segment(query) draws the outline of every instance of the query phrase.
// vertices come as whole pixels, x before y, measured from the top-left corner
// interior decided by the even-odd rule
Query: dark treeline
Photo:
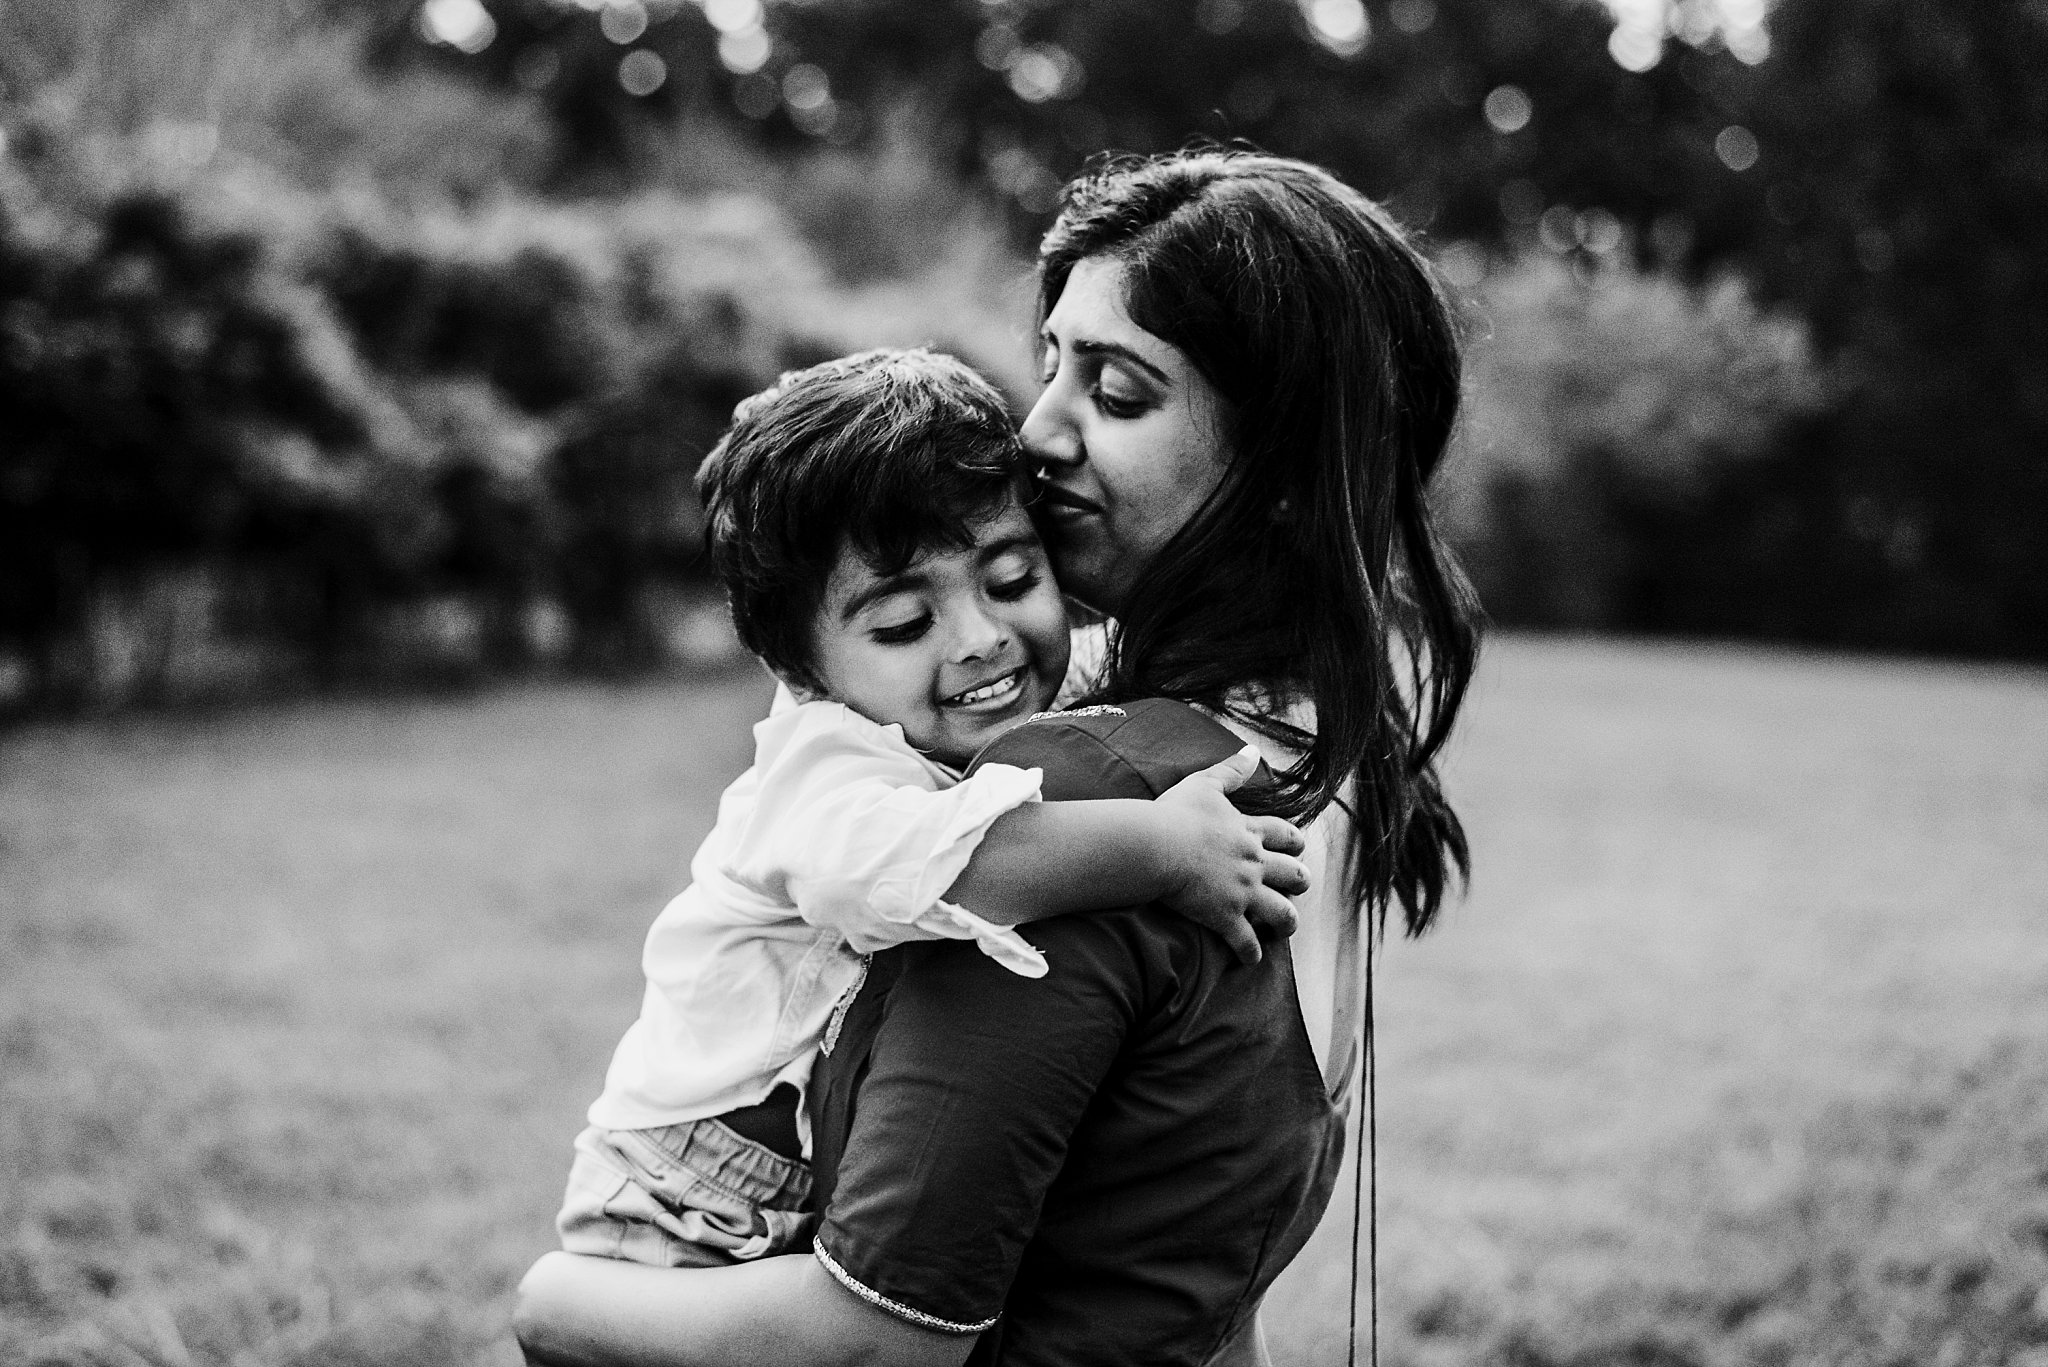
[[[813,326],[873,282],[915,276],[977,234],[1027,251],[1064,180],[1093,152],[1235,138],[1326,163],[1424,229],[1473,307],[1475,420],[1445,505],[1496,618],[1514,624],[1715,634],[2040,659],[2048,647],[2048,269],[2048,21],[2037,4],[1879,0],[1583,5],[1559,0],[777,0],[473,0],[307,5],[249,38],[245,18],[196,35],[159,16],[111,54],[53,2],[17,7],[0,62],[0,639],[46,698],[89,687],[95,620],[196,574],[226,630],[292,642],[313,669],[340,676],[391,649],[391,622],[457,602],[478,660],[509,668],[543,655],[614,667],[662,654],[650,593],[691,575],[697,533],[686,475],[736,397],[789,361],[888,329]],[[165,74],[233,38],[244,55],[193,86]]]

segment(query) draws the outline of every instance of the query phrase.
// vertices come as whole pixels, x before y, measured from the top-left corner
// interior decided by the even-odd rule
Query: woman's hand
[[[1256,963],[1261,959],[1260,930],[1292,935],[1297,919],[1289,898],[1307,890],[1310,878],[1299,857],[1306,845],[1300,830],[1281,818],[1244,815],[1227,797],[1255,773],[1261,760],[1257,749],[1248,745],[1234,755],[1180,781],[1153,801],[1160,852],[1170,876],[1171,890],[1158,900],[1222,937],[1243,963]]]

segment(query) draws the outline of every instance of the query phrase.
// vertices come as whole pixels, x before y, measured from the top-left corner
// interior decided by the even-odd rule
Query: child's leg
[[[556,1221],[565,1251],[662,1266],[715,1266],[792,1251],[809,1236],[813,1217],[805,1210],[810,1189],[808,1166],[741,1136],[714,1118],[656,1129],[617,1131],[588,1128],[579,1136],[564,1206]]]

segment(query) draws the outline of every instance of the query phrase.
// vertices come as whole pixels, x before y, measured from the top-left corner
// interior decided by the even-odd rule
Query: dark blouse
[[[1051,966],[1045,979],[1018,978],[963,942],[918,943],[878,954],[812,1082],[815,1187],[824,1217],[815,1252],[846,1287],[891,1312],[938,1330],[982,1333],[970,1364],[1202,1364],[1243,1326],[1266,1287],[1308,1238],[1330,1197],[1344,1130],[1302,1026],[1287,943],[1269,942],[1261,965],[1240,966],[1220,939],[1162,908],[1130,908],[1040,921],[1026,929]],[[1027,722],[993,743],[980,759],[1043,769],[1045,798],[1153,797],[1183,777],[1236,751],[1242,742],[1211,719],[1178,703],[1151,700]]]

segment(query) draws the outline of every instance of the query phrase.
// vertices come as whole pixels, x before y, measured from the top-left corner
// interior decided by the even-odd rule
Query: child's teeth
[[[1010,689],[1015,681],[1014,672],[984,686],[960,695],[960,703],[971,704],[990,699]]]

